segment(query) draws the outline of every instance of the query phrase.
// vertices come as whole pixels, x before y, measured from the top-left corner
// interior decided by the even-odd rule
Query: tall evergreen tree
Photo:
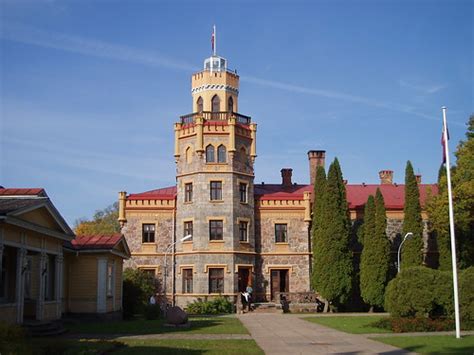
[[[316,175],[314,187],[314,196],[312,216],[312,225],[311,234],[312,246],[312,250],[318,249],[318,244],[319,240],[317,238],[318,234],[317,232],[317,228],[322,225],[323,219],[324,198],[324,194],[326,187],[326,175],[325,170],[323,166],[318,166],[316,171]],[[316,289],[316,282],[315,280],[316,276],[314,272],[312,272],[311,279],[311,283],[312,289]],[[312,271],[315,267],[315,260],[313,257],[313,266]]]
[[[445,166],[446,165],[442,164],[439,171],[438,178],[438,194],[434,196],[429,196],[427,203],[427,210],[430,217],[431,226],[430,231],[436,239],[438,254],[438,268],[441,270],[447,271],[451,270],[452,266],[449,227],[449,212],[448,201],[447,180]]]
[[[360,241],[362,245],[364,245],[364,241],[365,235],[370,236],[368,237],[373,237],[375,229],[375,200],[374,198],[371,194],[368,198],[367,202],[364,209],[364,221],[362,227],[361,239]]]
[[[402,248],[401,267],[405,268],[413,266],[420,266],[423,262],[423,226],[421,214],[421,209],[419,197],[419,190],[418,186],[411,162],[408,160],[405,173],[405,202],[404,211],[403,232],[402,239],[409,231],[414,235],[405,242]]]
[[[372,311],[374,306],[383,307],[384,301],[385,289],[388,281],[388,277],[390,258],[390,245],[386,233],[387,222],[386,221],[386,213],[384,201],[381,191],[377,188],[375,202],[373,197],[370,195],[366,206],[367,216],[364,215],[364,231],[367,226],[367,233],[365,233],[364,246],[362,253],[361,260],[360,284],[362,297],[366,303],[370,305]]]
[[[343,199],[345,196],[345,186],[342,179],[342,174],[337,158],[329,167],[327,182],[323,199],[324,203],[322,211],[322,221],[319,227],[315,228],[315,249],[313,250],[314,260],[313,277],[315,290],[330,303],[337,305],[345,303],[350,296],[353,266],[352,265],[352,256],[349,247],[349,233],[348,224],[347,200]]]

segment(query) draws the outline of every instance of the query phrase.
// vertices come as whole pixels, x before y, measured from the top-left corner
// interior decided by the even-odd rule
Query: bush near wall
[[[187,305],[186,309],[187,313],[192,314],[217,314],[234,313],[234,307],[232,303],[226,298],[221,296],[211,300],[205,300],[199,299]]]
[[[453,282],[451,272],[436,270],[421,266],[406,269],[401,272],[388,285],[385,297],[385,308],[394,317],[403,317],[454,318],[453,293]],[[459,272],[459,286],[461,319],[464,321],[474,321],[474,267]]]
[[[123,314],[125,319],[130,319],[136,314],[140,314],[144,312],[151,296],[151,295],[155,295],[156,291],[155,281],[151,275],[141,270],[137,269],[128,268],[124,270],[123,277]]]

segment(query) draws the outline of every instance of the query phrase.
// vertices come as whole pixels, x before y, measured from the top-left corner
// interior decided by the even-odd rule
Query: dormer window
[[[226,161],[226,147],[224,145],[220,145],[218,148],[218,162],[221,163],[225,163]]]
[[[211,162],[215,162],[215,151],[214,146],[210,145],[209,144],[206,148],[206,161],[207,163]]]

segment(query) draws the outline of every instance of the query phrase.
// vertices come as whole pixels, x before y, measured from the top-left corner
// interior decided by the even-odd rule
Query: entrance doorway
[[[289,292],[289,270],[287,269],[274,269],[276,270],[271,270],[271,300],[274,301],[280,301],[276,299],[276,293],[281,292]]]
[[[248,285],[252,286],[251,281],[251,275],[250,268],[243,268],[239,267],[238,272],[238,291],[241,292],[245,292],[246,290],[247,285]]]

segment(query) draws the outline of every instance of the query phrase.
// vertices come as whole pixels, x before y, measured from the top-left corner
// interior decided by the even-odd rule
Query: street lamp
[[[167,278],[167,255],[178,242],[183,242],[192,238],[192,237],[191,233],[178,240],[170,244],[165,251],[165,255],[164,256],[165,260],[164,267],[164,313],[166,317],[167,305],[167,293],[166,288],[167,282],[166,284]]]
[[[401,272],[400,271],[400,259],[401,249],[404,242],[409,238],[413,237],[413,233],[412,232],[408,232],[404,237],[398,249],[398,256],[397,254],[398,261],[397,263],[398,271],[397,273]]]

